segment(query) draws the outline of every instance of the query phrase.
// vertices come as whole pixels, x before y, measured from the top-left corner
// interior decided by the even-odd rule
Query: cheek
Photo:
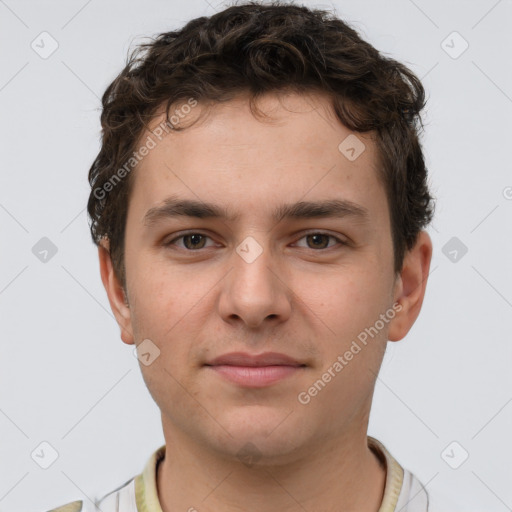
[[[184,385],[189,393],[194,394],[194,382],[189,380],[189,369],[193,366],[194,344],[190,341],[199,339],[201,322],[197,320],[197,308],[193,307],[198,301],[196,294],[185,291],[180,283],[173,283],[172,287],[166,283],[153,277],[142,282],[136,288],[138,299],[137,305],[132,311],[132,325],[137,342],[148,339],[157,348],[153,349],[158,355],[150,365],[140,364],[141,372],[152,397],[161,408],[168,402],[178,406],[191,407],[187,393],[182,392]],[[171,410],[166,413],[172,414]]]
[[[161,271],[153,265],[152,270],[133,282],[133,294],[137,297],[136,304],[132,311],[132,326],[137,342],[146,339],[151,340],[160,350],[159,360],[174,376],[183,375],[185,371],[196,363],[198,345],[204,337],[204,330],[208,317],[212,316],[215,305],[212,300],[215,296],[214,284],[219,279],[212,275],[207,279],[201,279],[185,271],[177,272]]]
[[[387,299],[389,293],[384,279],[379,274],[377,266],[373,272],[368,265],[358,269],[353,267],[323,280],[303,282],[300,294],[302,300],[308,306],[305,311],[317,326],[320,347],[324,354],[323,363],[327,365],[333,363],[339,355],[343,355],[356,342],[361,348],[361,352],[353,357],[352,367],[357,367],[365,361],[378,360],[387,340],[387,322],[383,327],[379,321],[377,333],[372,328],[389,306]]]
[[[170,285],[158,278],[158,274],[156,271],[153,275],[149,275],[144,279],[140,279],[132,283],[131,291],[135,299],[131,309],[131,321],[136,343],[148,339],[155,344],[164,356],[171,346],[173,351],[178,350],[179,344],[175,341],[180,338],[180,333],[186,325],[187,312],[193,307],[189,303],[193,298],[183,291],[178,283]]]
[[[330,274],[322,279],[303,280],[300,293],[303,301],[316,313],[322,318],[326,317],[328,325],[349,326],[357,323],[362,319],[367,318],[375,307],[381,292],[376,285],[374,277],[369,269],[359,269],[353,267],[342,269],[337,274]]]
[[[137,266],[132,268],[144,269],[133,276],[131,289],[137,300],[137,310],[139,321],[149,319],[167,328],[187,315],[191,308],[201,300],[205,293],[204,286],[185,272],[171,268],[163,264],[156,263],[149,260],[145,262],[141,261],[137,262]]]

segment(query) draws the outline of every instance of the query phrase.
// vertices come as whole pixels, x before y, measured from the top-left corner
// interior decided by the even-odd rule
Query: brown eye
[[[205,248],[206,240],[211,238],[201,233],[188,233],[175,238],[172,240],[164,244],[166,246],[176,246],[181,249],[192,251]],[[182,244],[179,244],[178,241],[182,241]]]
[[[199,249],[204,247],[205,238],[203,235],[199,234],[189,234],[191,235],[187,235],[183,236],[184,244],[187,249]],[[191,243],[187,243],[188,240]]]
[[[347,243],[335,236],[328,233],[318,232],[312,232],[304,236],[299,240],[306,240],[306,245],[298,245],[301,247],[311,249],[319,249],[317,250],[327,249],[335,246],[336,244],[341,245],[347,245]],[[330,241],[334,241],[334,242],[329,245]]]
[[[324,234],[313,234],[305,236],[306,237],[308,241],[308,245],[310,243],[312,248],[321,248],[319,249],[327,248],[329,243],[329,238],[333,238],[328,235]]]

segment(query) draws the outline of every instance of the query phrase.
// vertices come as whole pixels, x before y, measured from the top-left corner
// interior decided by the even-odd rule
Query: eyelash
[[[311,235],[320,235],[327,236],[332,239],[333,239],[339,243],[339,245],[345,246],[349,245],[347,242],[329,233],[320,231],[310,231],[312,232],[305,233],[299,240]],[[179,236],[163,244],[166,247],[173,246],[177,240],[183,239],[184,237],[192,235],[199,235],[203,237],[211,239],[211,237],[200,232],[195,231],[191,231],[182,234]],[[196,249],[188,249],[185,247],[180,247],[178,248],[187,252],[198,252],[203,249],[207,249],[208,247]],[[318,249],[306,247],[306,248],[316,252],[324,251],[328,249],[332,249],[334,246]]]

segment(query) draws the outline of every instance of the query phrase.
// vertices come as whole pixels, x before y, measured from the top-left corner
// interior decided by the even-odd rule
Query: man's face
[[[150,365],[140,364],[147,387],[162,412],[164,434],[185,433],[198,443],[225,454],[235,455],[250,441],[260,454],[283,459],[317,448],[321,442],[354,431],[365,431],[375,382],[386,344],[396,294],[390,221],[385,191],[377,176],[375,144],[370,138],[356,134],[365,149],[355,160],[351,151],[337,148],[352,133],[331,114],[326,97],[290,95],[279,101],[276,96],[267,96],[257,104],[274,119],[270,122],[258,120],[250,113],[248,100],[242,97],[214,107],[205,120],[181,132],[167,135],[148,153],[136,171],[126,224],[125,259],[130,323],[122,338],[127,343],[149,340],[161,353]],[[262,370],[206,366],[216,358],[234,351],[254,355],[270,352],[285,354],[303,366]],[[154,214],[144,220],[150,210],[161,207],[167,199],[213,205],[237,218]],[[312,208],[302,208],[303,215],[276,217],[276,212],[298,203],[321,203],[345,200],[350,208],[319,217]],[[189,115],[194,118],[203,106],[199,104]],[[318,382],[329,369],[331,378]],[[156,127],[165,118],[154,119]],[[352,349],[352,358],[344,357]]]

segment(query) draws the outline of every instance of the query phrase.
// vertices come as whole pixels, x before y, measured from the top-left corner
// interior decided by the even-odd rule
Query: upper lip
[[[225,365],[253,367],[278,365],[295,366],[306,366],[286,354],[272,352],[267,352],[259,354],[252,354],[240,352],[232,352],[217,357],[206,363],[207,366]]]

